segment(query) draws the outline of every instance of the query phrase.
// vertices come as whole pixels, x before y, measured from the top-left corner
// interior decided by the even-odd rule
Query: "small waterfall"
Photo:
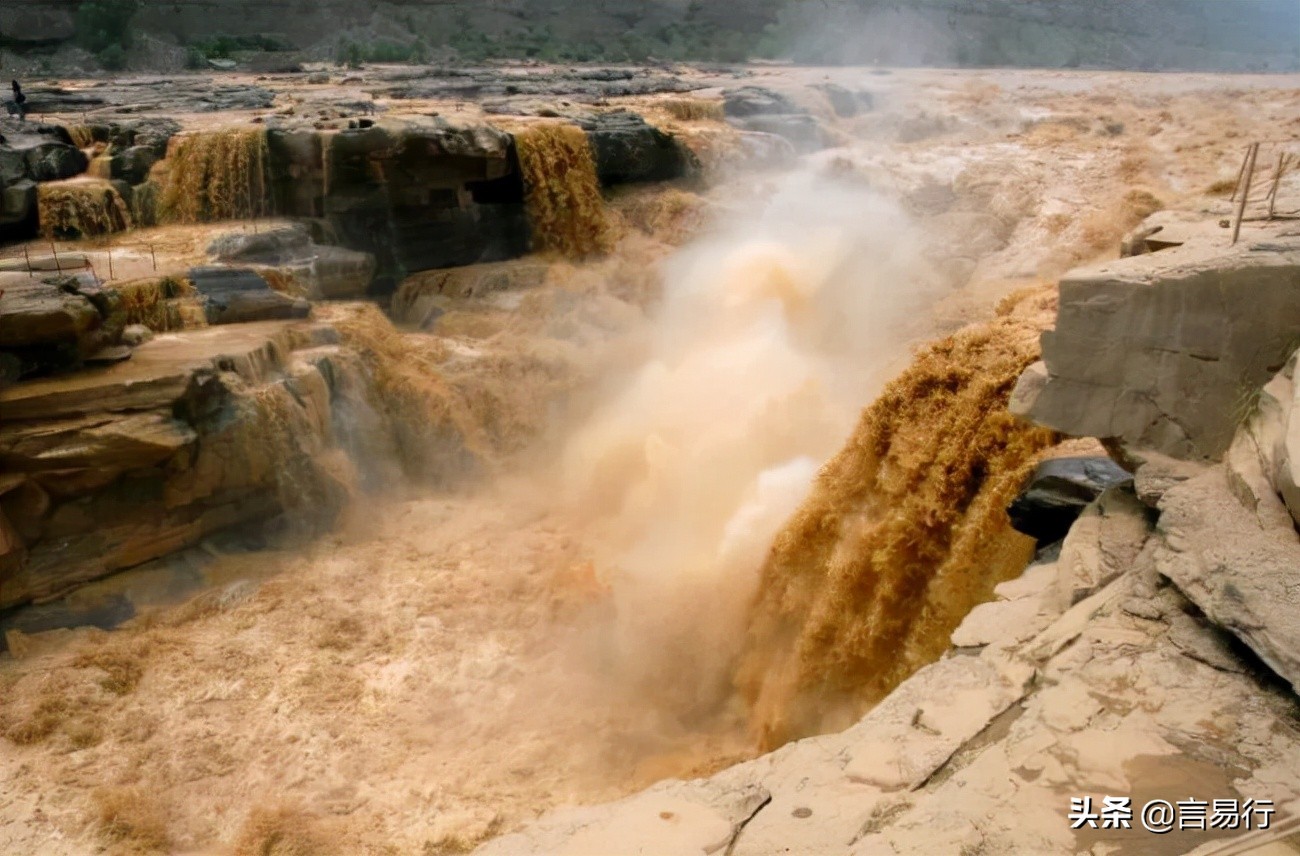
[[[556,252],[568,258],[577,259],[608,251],[612,245],[613,236],[602,196],[589,143],[582,129],[569,125],[547,124],[531,128],[514,135],[525,191],[534,250]]]
[[[172,139],[166,160],[166,177],[158,202],[158,218],[160,222],[182,224],[232,219],[248,219],[267,215],[267,144],[265,132],[260,130],[233,129],[216,132],[179,136]]]
[[[157,332],[164,332],[208,326],[203,305],[193,285],[187,279],[165,276],[161,277],[151,277],[114,283],[113,288],[119,294],[126,324],[142,324]]]
[[[43,234],[50,238],[76,239],[124,231],[132,226],[132,218],[129,208],[118,192],[109,182],[98,179],[80,178],[65,181],[41,183],[38,188],[38,216]]]
[[[87,149],[93,147],[95,143],[94,134],[94,127],[86,125],[70,125],[66,127],[70,138],[75,146],[80,149]]]

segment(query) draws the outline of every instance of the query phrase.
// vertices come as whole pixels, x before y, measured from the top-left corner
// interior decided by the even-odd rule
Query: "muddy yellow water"
[[[355,454],[310,484],[284,483],[285,505],[334,505],[340,493],[355,497],[329,534],[275,551],[237,552],[209,542],[201,596],[169,608],[118,581],[136,617],[115,633],[81,630],[28,639],[23,658],[0,661],[0,849],[16,853],[264,853],[454,853],[560,804],[615,798],[664,776],[699,776],[792,737],[842,725],[942,648],[959,615],[1026,560],[1028,545],[1008,530],[1000,508],[1050,436],[1011,421],[1001,404],[1051,316],[1050,299],[1033,293],[995,317],[991,297],[1113,249],[1124,226],[1159,202],[1177,204],[1237,166],[1220,134],[1225,113],[1248,135],[1293,116],[1296,96],[1177,77],[1046,76],[918,74],[919,85],[873,77],[896,101],[833,129],[848,145],[782,176],[747,174],[703,198],[684,190],[599,196],[587,141],[574,129],[553,125],[519,137],[535,240],[550,264],[545,280],[447,304],[428,334],[396,331],[373,304],[317,308],[340,331],[363,418],[342,429]],[[182,223],[257,215],[265,195],[263,134],[216,130],[180,137],[154,180],[161,219]],[[198,262],[212,235],[193,225],[114,235],[140,258]],[[136,288],[131,309],[141,321],[169,310],[164,268]],[[663,107],[707,142],[714,115]],[[762,79],[813,72],[756,69]],[[259,467],[277,463],[272,437]]]

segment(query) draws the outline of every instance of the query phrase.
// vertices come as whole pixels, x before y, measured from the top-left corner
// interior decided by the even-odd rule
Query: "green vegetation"
[[[534,24],[494,37],[477,28],[466,12],[459,12],[444,41],[464,63],[503,58],[530,58],[548,62],[643,62],[649,60],[685,61],[690,60],[740,62],[752,54],[759,34],[725,28],[704,17],[702,3],[697,0],[690,4],[682,20],[652,28],[641,26],[639,21],[629,21],[627,29],[609,38],[563,36],[556,33],[550,24]]]
[[[335,63],[351,68],[357,68],[366,62],[387,63],[424,63],[429,60],[430,52],[428,44],[421,38],[417,37],[413,42],[405,43],[383,40],[365,44],[355,42],[348,39],[340,39],[335,52]]]
[[[76,40],[81,46],[95,54],[103,66],[110,70],[120,70],[126,66],[127,50],[132,44],[132,20],[140,7],[140,0],[89,0],[78,5],[76,16]]]
[[[337,45],[335,59],[336,63],[353,69],[358,68],[363,64],[365,55],[360,45],[349,40],[341,39]]]
[[[228,60],[240,51],[258,52],[263,51],[288,51],[293,47],[272,36],[256,34],[250,35],[227,35],[218,33],[211,38],[198,40],[190,43],[190,51],[201,53],[206,60]]]
[[[111,44],[98,53],[98,60],[105,70],[118,71],[125,68],[127,59],[125,48],[119,44]]]

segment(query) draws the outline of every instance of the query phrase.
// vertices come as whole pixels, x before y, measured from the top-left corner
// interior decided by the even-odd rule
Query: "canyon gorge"
[[[0,852],[20,854],[514,854],[1291,853],[1300,805],[1300,536],[1300,406],[1294,375],[1300,324],[1300,211],[1300,78],[1286,74],[791,66],[334,65],[306,58],[303,70],[47,78],[26,82],[27,120],[0,119]],[[1272,800],[1274,832],[1070,828],[1070,798]],[[1052,472],[1078,472],[1083,493],[1050,536],[1035,497]],[[1260,140],[1261,179],[1243,190],[1243,155]]]

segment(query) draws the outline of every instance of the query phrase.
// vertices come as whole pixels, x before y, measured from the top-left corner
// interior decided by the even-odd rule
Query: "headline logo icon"
[[[1267,830],[1275,810],[1272,800],[1215,799],[1211,801],[1189,798],[1175,802],[1156,798],[1145,803],[1138,814],[1141,827],[1154,834],[1165,834],[1175,830]],[[1102,796],[1100,807],[1094,809],[1094,799],[1089,796],[1071,798],[1068,816],[1072,829],[1132,829],[1134,812],[1131,797]]]

